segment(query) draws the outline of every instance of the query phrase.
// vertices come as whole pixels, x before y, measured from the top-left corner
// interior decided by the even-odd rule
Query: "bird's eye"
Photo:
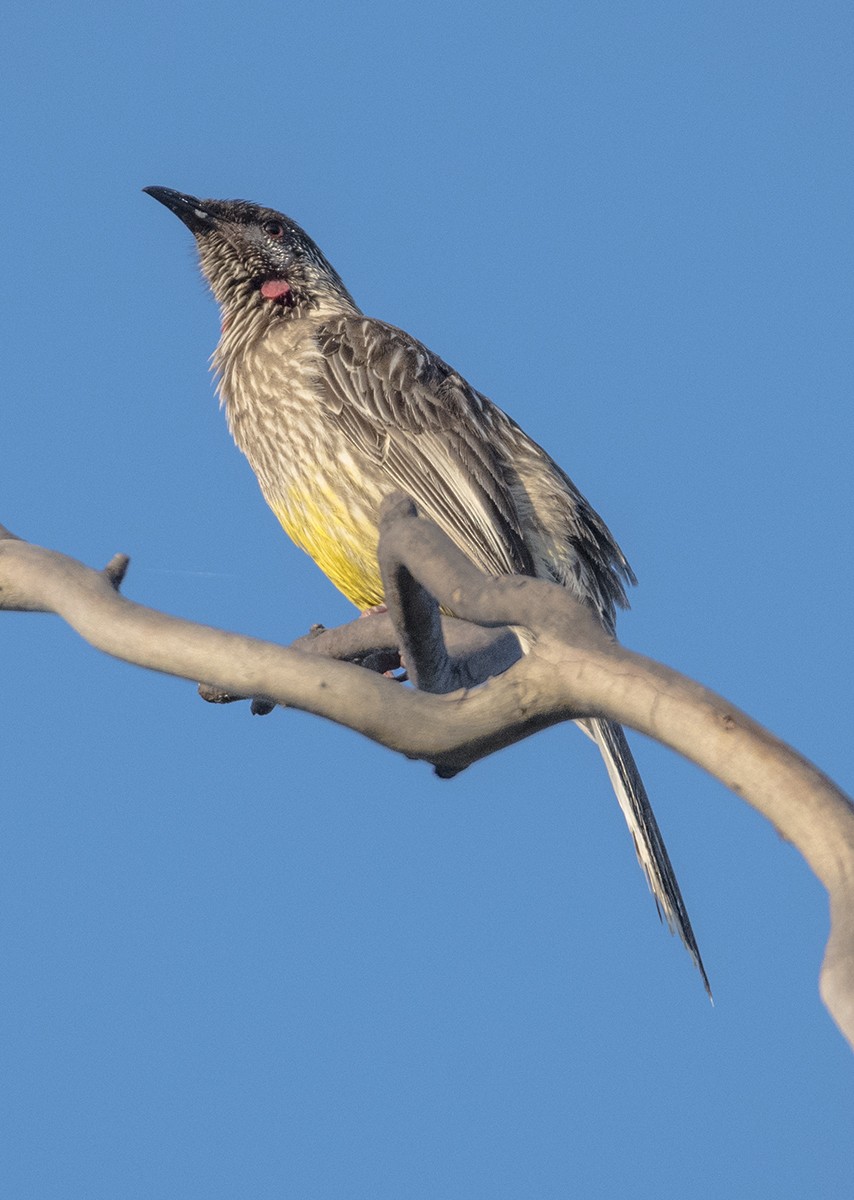
[[[283,237],[284,233],[284,228],[281,222],[274,219],[263,221],[262,228],[265,233],[272,238],[279,239]]]

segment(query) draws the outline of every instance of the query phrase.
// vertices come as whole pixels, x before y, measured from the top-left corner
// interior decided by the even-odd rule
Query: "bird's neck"
[[[221,337],[212,358],[212,366],[218,376],[224,377],[237,360],[241,359],[257,344],[285,326],[292,327],[304,334],[312,333],[319,324],[338,316],[358,315],[360,311],[350,297],[322,294],[312,298],[311,306],[301,304],[290,308],[287,303],[265,300],[257,303],[221,304]]]

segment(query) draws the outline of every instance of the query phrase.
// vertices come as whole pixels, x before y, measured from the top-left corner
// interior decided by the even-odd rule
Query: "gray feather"
[[[594,719],[577,723],[597,742],[622,811],[632,836],[638,860],[643,870],[660,916],[666,921],[670,931],[678,934],[700,973],[710,1000],[712,995],[708,978],[670,859],[638,769],[621,726],[613,721]]]

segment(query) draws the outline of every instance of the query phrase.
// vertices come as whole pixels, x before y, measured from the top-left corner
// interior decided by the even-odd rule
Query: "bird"
[[[304,550],[345,596],[362,611],[383,605],[383,591],[377,557],[379,507],[386,494],[403,491],[485,574],[533,576],[560,584],[591,609],[607,632],[614,635],[617,609],[627,607],[626,585],[637,580],[610,530],[562,469],[507,414],[416,338],[388,323],[365,315],[317,244],[294,220],[276,210],[242,200],[201,199],[162,186],[142,189],[178,216],[195,237],[201,270],[221,311],[221,335],[212,359],[220,401],[233,439],[250,463],[266,501],[291,539]],[[577,722],[599,747],[659,914],[684,943],[711,998],[709,981],[671,862],[642,780],[622,727],[614,721],[592,718]]]

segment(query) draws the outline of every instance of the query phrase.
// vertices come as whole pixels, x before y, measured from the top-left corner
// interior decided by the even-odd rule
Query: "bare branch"
[[[196,624],[158,612],[120,596],[105,573],[91,569],[66,556],[11,537],[0,541],[0,609],[51,612],[61,617],[93,646],[124,661],[191,680],[205,680],[231,696],[258,697],[330,718],[410,757],[429,761],[446,773],[454,773],[492,751],[565,716],[520,713],[514,699],[515,687],[502,678],[494,681],[497,690],[488,698],[482,689],[437,699],[341,661]],[[356,621],[350,628],[353,647],[363,641]],[[342,629],[338,650],[343,652],[346,639]],[[491,644],[506,648],[504,636]],[[466,709],[466,720],[460,721],[459,709]]]
[[[440,694],[454,691],[453,671],[443,637],[438,602],[409,570],[401,558],[384,554],[381,560],[383,594],[396,631],[402,657],[414,686],[425,692]],[[417,517],[415,505],[407,498],[395,496],[392,508],[385,506],[391,522],[397,517]]]
[[[582,717],[608,717],[653,737],[703,767],[761,812],[802,854],[829,892],[832,928],[821,974],[821,995],[843,1033],[854,1046],[854,810],[849,799],[815,767],[721,697],[670,669],[625,649],[609,638],[589,611],[561,587],[515,575],[493,579],[482,575],[433,524],[418,517],[406,498],[392,497],[383,505],[380,556],[390,611],[334,630],[317,630],[288,648],[194,624],[135,604],[117,593],[128,560],[118,555],[104,572],[94,571],[67,557],[23,542],[0,527],[0,608],[57,613],[94,646],[125,661],[192,680],[207,679],[211,693],[255,698],[262,708],[281,703],[330,718],[412,758],[427,760],[443,775],[452,775],[496,750],[549,725]],[[395,661],[401,646],[409,670],[428,691],[404,687],[356,664]],[[512,628],[524,629],[529,652],[522,658]],[[438,616],[440,607],[463,620]]]
[[[381,516],[381,529],[384,546],[380,561],[385,601],[393,624],[395,641],[413,684],[422,691],[438,694],[446,694],[459,689],[473,687],[504,671],[521,658],[521,648],[517,638],[507,629],[485,630],[480,626],[447,619],[443,625],[439,605],[433,594],[409,569],[402,555],[397,553],[394,540],[399,521],[417,519],[417,510],[409,497],[393,494],[384,503]],[[456,654],[449,653],[447,638],[449,632],[455,636]],[[472,631],[477,631],[480,645],[476,646]]]

